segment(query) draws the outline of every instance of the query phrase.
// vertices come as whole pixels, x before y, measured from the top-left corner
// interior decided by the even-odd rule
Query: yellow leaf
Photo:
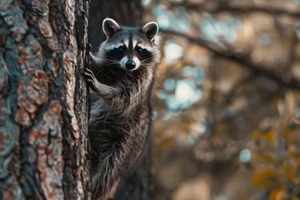
[[[270,168],[264,168],[260,170],[260,171],[255,174],[252,180],[252,186],[255,187],[262,187],[267,188],[269,187],[280,178],[280,175],[276,169],[272,168],[268,167]]]
[[[269,200],[281,200],[288,199],[289,196],[287,192],[283,186],[281,185],[277,187],[271,191],[269,198]]]
[[[275,142],[277,138],[276,133],[274,130],[270,130],[265,132],[254,131],[252,132],[252,136],[254,139],[267,140],[265,141]]]

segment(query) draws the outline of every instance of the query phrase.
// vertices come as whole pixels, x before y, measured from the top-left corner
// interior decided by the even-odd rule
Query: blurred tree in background
[[[161,31],[157,41],[162,48],[163,58],[158,68],[158,76],[154,92],[155,121],[152,145],[152,162],[151,169],[154,180],[153,200],[237,200],[270,199],[274,200],[293,199],[300,199],[300,56],[300,0],[294,0],[196,0],[141,0],[146,9],[145,21],[156,20],[159,24]]]

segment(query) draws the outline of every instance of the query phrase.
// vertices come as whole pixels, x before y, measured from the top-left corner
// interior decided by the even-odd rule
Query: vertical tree
[[[22,1],[0,0],[0,108],[1,112],[0,119],[0,199],[89,199],[90,195],[89,172],[89,162],[86,156],[88,146],[87,137],[87,113],[86,86],[80,75],[80,69],[84,66],[86,56],[88,1],[78,0],[61,1],[57,0],[49,1],[26,0]]]

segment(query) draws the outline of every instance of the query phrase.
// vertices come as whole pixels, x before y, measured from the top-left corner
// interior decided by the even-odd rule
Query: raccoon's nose
[[[126,68],[130,70],[135,68],[136,64],[133,60],[128,60],[126,63]]]

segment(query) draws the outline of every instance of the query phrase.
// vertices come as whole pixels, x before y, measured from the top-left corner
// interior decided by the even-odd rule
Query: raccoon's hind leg
[[[116,91],[116,89],[114,89],[114,88],[101,83],[97,80],[94,74],[90,69],[86,68],[84,68],[83,74],[85,77],[88,83],[90,83],[91,89],[101,96],[103,97],[108,96],[110,96],[117,92]]]

